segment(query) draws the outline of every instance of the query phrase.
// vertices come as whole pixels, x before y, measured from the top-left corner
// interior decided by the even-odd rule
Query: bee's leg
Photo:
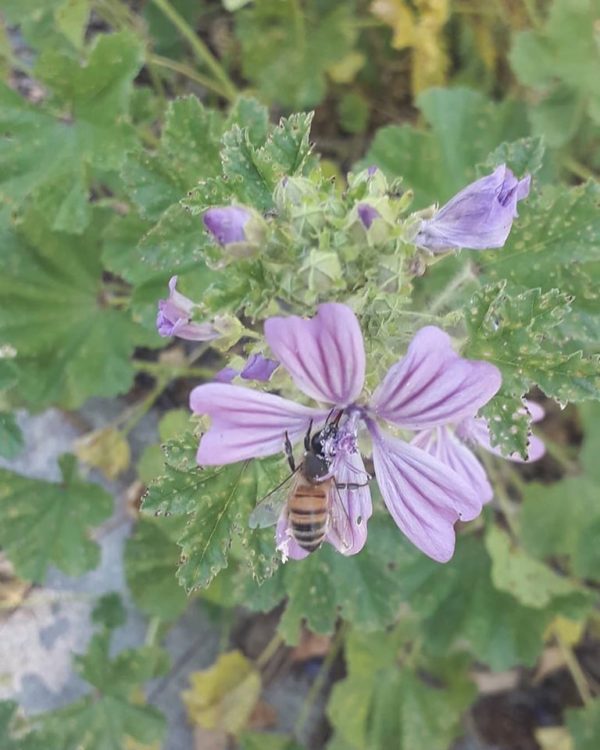
[[[292,472],[295,472],[296,470],[295,460],[293,454],[293,449],[287,430],[285,436],[284,448],[286,456]]]
[[[309,423],[308,429],[304,439],[304,443],[305,451],[309,452],[311,448],[310,442],[311,444],[311,435],[313,423],[313,422],[312,418]]]
[[[340,483],[336,482],[337,489],[344,489],[355,490],[368,485],[370,481],[367,481],[363,483]]]

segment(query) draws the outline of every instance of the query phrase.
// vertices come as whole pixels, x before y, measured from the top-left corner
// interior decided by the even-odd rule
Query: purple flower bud
[[[377,166],[373,165],[372,165],[367,168],[367,173],[369,177],[372,177],[377,172],[378,168]]]
[[[273,373],[279,367],[279,362],[262,356],[261,354],[251,354],[244,368],[240,374],[243,379],[249,380],[268,381]]]
[[[236,376],[239,375],[239,371],[237,369],[230,367],[226,367],[215,374],[214,378],[214,382],[225,383],[231,383]]]
[[[380,212],[368,203],[359,203],[357,207],[357,211],[360,219],[364,227],[368,230],[371,226],[374,220],[381,217]]]
[[[478,249],[499,248],[504,245],[512,226],[513,220],[517,215],[517,202],[528,196],[531,179],[529,174],[519,181],[505,165],[501,165],[491,174],[475,181],[456,194],[453,198],[435,213],[432,219],[423,220],[414,240],[414,243],[433,252],[440,252],[450,248],[463,248]]]
[[[247,223],[251,216],[250,212],[243,207],[235,206],[226,206],[224,207],[216,207],[208,209],[203,216],[203,223],[206,228],[220,245],[225,246],[234,243],[243,242],[247,240],[245,229]]]
[[[210,322],[200,323],[192,323],[193,309],[198,306],[191,300],[176,290],[177,276],[173,276],[169,282],[169,297],[165,300],[159,300],[156,322],[157,330],[160,336],[165,337],[176,336],[183,339],[198,341],[207,341],[217,338],[221,335]]]

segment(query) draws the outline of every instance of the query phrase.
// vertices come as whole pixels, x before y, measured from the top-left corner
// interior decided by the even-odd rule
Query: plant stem
[[[550,439],[544,434],[543,441],[548,453],[561,467],[567,474],[576,474],[580,472],[580,470],[576,462],[571,459],[563,446]]]
[[[136,370],[142,371],[154,375],[168,374],[172,379],[182,377],[199,377],[209,379],[215,374],[211,368],[191,367],[184,364],[180,365],[171,365],[167,363],[157,362],[151,362],[143,360],[133,360],[133,365]]]
[[[331,643],[331,647],[325,658],[318,674],[307,694],[306,698],[301,708],[297,719],[294,726],[294,734],[297,739],[302,732],[308,720],[310,712],[320,693],[324,685],[326,679],[333,664],[344,644],[344,640],[348,630],[348,626],[346,622],[342,622],[338,630]]]
[[[161,619],[158,617],[152,617],[148,623],[148,627],[146,632],[145,643],[146,646],[154,646],[157,642],[161,623]]]
[[[453,278],[446,287],[431,305],[430,308],[430,313],[435,314],[446,305],[448,301],[450,301],[456,291],[464,283],[474,278],[470,262],[467,262],[464,268],[461,269]]]
[[[585,675],[573,650],[564,640],[558,632],[554,631],[554,636],[573,680],[576,686],[582,701],[585,706],[590,705],[593,701],[593,697]]]
[[[166,68],[185,76],[201,85],[208,90],[212,91],[220,96],[224,98],[228,98],[227,94],[223,86],[209,78],[197,72],[192,68],[184,63],[182,63],[154,54],[149,54],[148,61],[159,67]]]
[[[264,668],[274,655],[283,642],[283,640],[277,631],[255,661],[256,666],[259,670],[263,670]]]
[[[494,490],[494,495],[496,499],[512,535],[514,540],[518,540],[520,536],[518,525],[515,519],[516,506],[510,499],[504,488],[504,483],[495,466],[492,458],[484,453],[480,452],[480,457],[492,482]]]
[[[563,166],[571,172],[571,173],[585,181],[590,180],[596,180],[597,176],[593,171],[570,156],[565,156],[562,160]]]
[[[205,65],[212,72],[223,87],[225,97],[229,100],[234,100],[238,93],[235,86],[224,69],[208,48],[186,21],[167,0],[151,0],[163,13],[171,22],[188,42],[193,52],[199,61]]]

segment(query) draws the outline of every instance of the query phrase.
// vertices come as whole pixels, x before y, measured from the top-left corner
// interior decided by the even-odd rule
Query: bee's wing
[[[328,533],[328,539],[342,554],[354,554],[360,550],[366,541],[366,523],[372,512],[371,498],[368,483],[369,478],[359,454],[352,454],[336,469],[336,476],[330,485],[328,498],[329,504],[330,521]]]
[[[251,529],[262,528],[267,528],[276,524],[278,520],[283,506],[290,494],[292,486],[289,481],[296,477],[294,472],[289,475],[276,487],[263,498],[254,508],[249,517],[249,526]]]

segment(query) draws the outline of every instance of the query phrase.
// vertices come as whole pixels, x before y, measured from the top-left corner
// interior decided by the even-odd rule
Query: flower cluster
[[[301,439],[311,424],[319,429],[334,409],[341,412],[340,426],[329,452],[333,459],[332,474],[341,488],[333,497],[328,541],[344,554],[356,554],[366,542],[367,523],[372,511],[369,484],[359,479],[367,475],[358,446],[359,433],[364,429],[370,435],[376,478],[385,504],[400,529],[421,550],[440,563],[451,558],[455,546],[454,523],[476,518],[488,497],[454,459],[454,455],[423,447],[420,442],[432,433],[452,435],[448,425],[458,425],[461,430],[494,395],[502,383],[498,369],[489,363],[463,359],[453,351],[449,336],[437,327],[425,327],[416,334],[403,358],[391,367],[369,400],[362,400],[366,364],[363,338],[355,315],[346,305],[331,303],[321,305],[314,319],[303,319],[295,316],[270,318],[265,324],[265,339],[300,391],[324,406],[308,407],[274,395],[232,385],[214,383],[197,386],[191,393],[190,406],[195,413],[211,416],[211,426],[201,439],[197,459],[200,465],[216,465],[281,453],[286,433],[293,443]],[[277,542],[287,556],[298,559],[308,554],[292,539],[283,516],[277,530]],[[391,434],[390,428],[421,433],[413,444]]]
[[[501,372],[490,363],[464,359],[453,350],[449,335],[432,325],[421,329],[413,338],[404,357],[391,367],[370,398],[363,395],[366,365],[364,344],[359,324],[352,310],[341,303],[320,304],[315,318],[273,317],[265,322],[265,338],[276,360],[253,354],[241,370],[226,368],[217,374],[214,382],[195,387],[189,399],[193,412],[211,417],[210,428],[202,435],[197,456],[199,465],[219,465],[281,453],[286,439],[296,444],[311,429],[320,430],[334,414],[335,429],[330,431],[323,448],[336,491],[331,493],[327,541],[346,556],[358,553],[365,544],[372,505],[369,481],[358,442],[369,437],[377,484],[384,501],[399,529],[420,549],[438,562],[448,561],[454,552],[456,522],[474,519],[493,495],[486,473],[469,446],[475,444],[494,453],[486,421],[477,414],[501,386]],[[529,193],[530,177],[518,180],[504,164],[491,174],[472,183],[426,219],[416,214],[407,223],[414,245],[434,253],[458,247],[477,249],[501,247],[506,241],[517,212],[517,203]],[[209,208],[202,217],[207,230],[230,257],[244,257],[257,250],[266,225],[262,217],[239,205]],[[220,335],[214,324],[193,322],[194,303],[177,292],[173,276],[169,299],[160,301],[157,325],[160,335],[207,341]],[[234,377],[266,381],[280,364],[298,389],[318,404],[312,407],[231,383]],[[277,525],[275,540],[284,557],[299,559],[309,554],[295,540],[284,509]],[[383,215],[370,202],[358,201],[353,214],[367,231]],[[529,446],[529,461],[543,454],[543,443],[532,436]],[[534,421],[544,416],[537,404],[526,404]],[[377,171],[368,170],[368,180]]]

